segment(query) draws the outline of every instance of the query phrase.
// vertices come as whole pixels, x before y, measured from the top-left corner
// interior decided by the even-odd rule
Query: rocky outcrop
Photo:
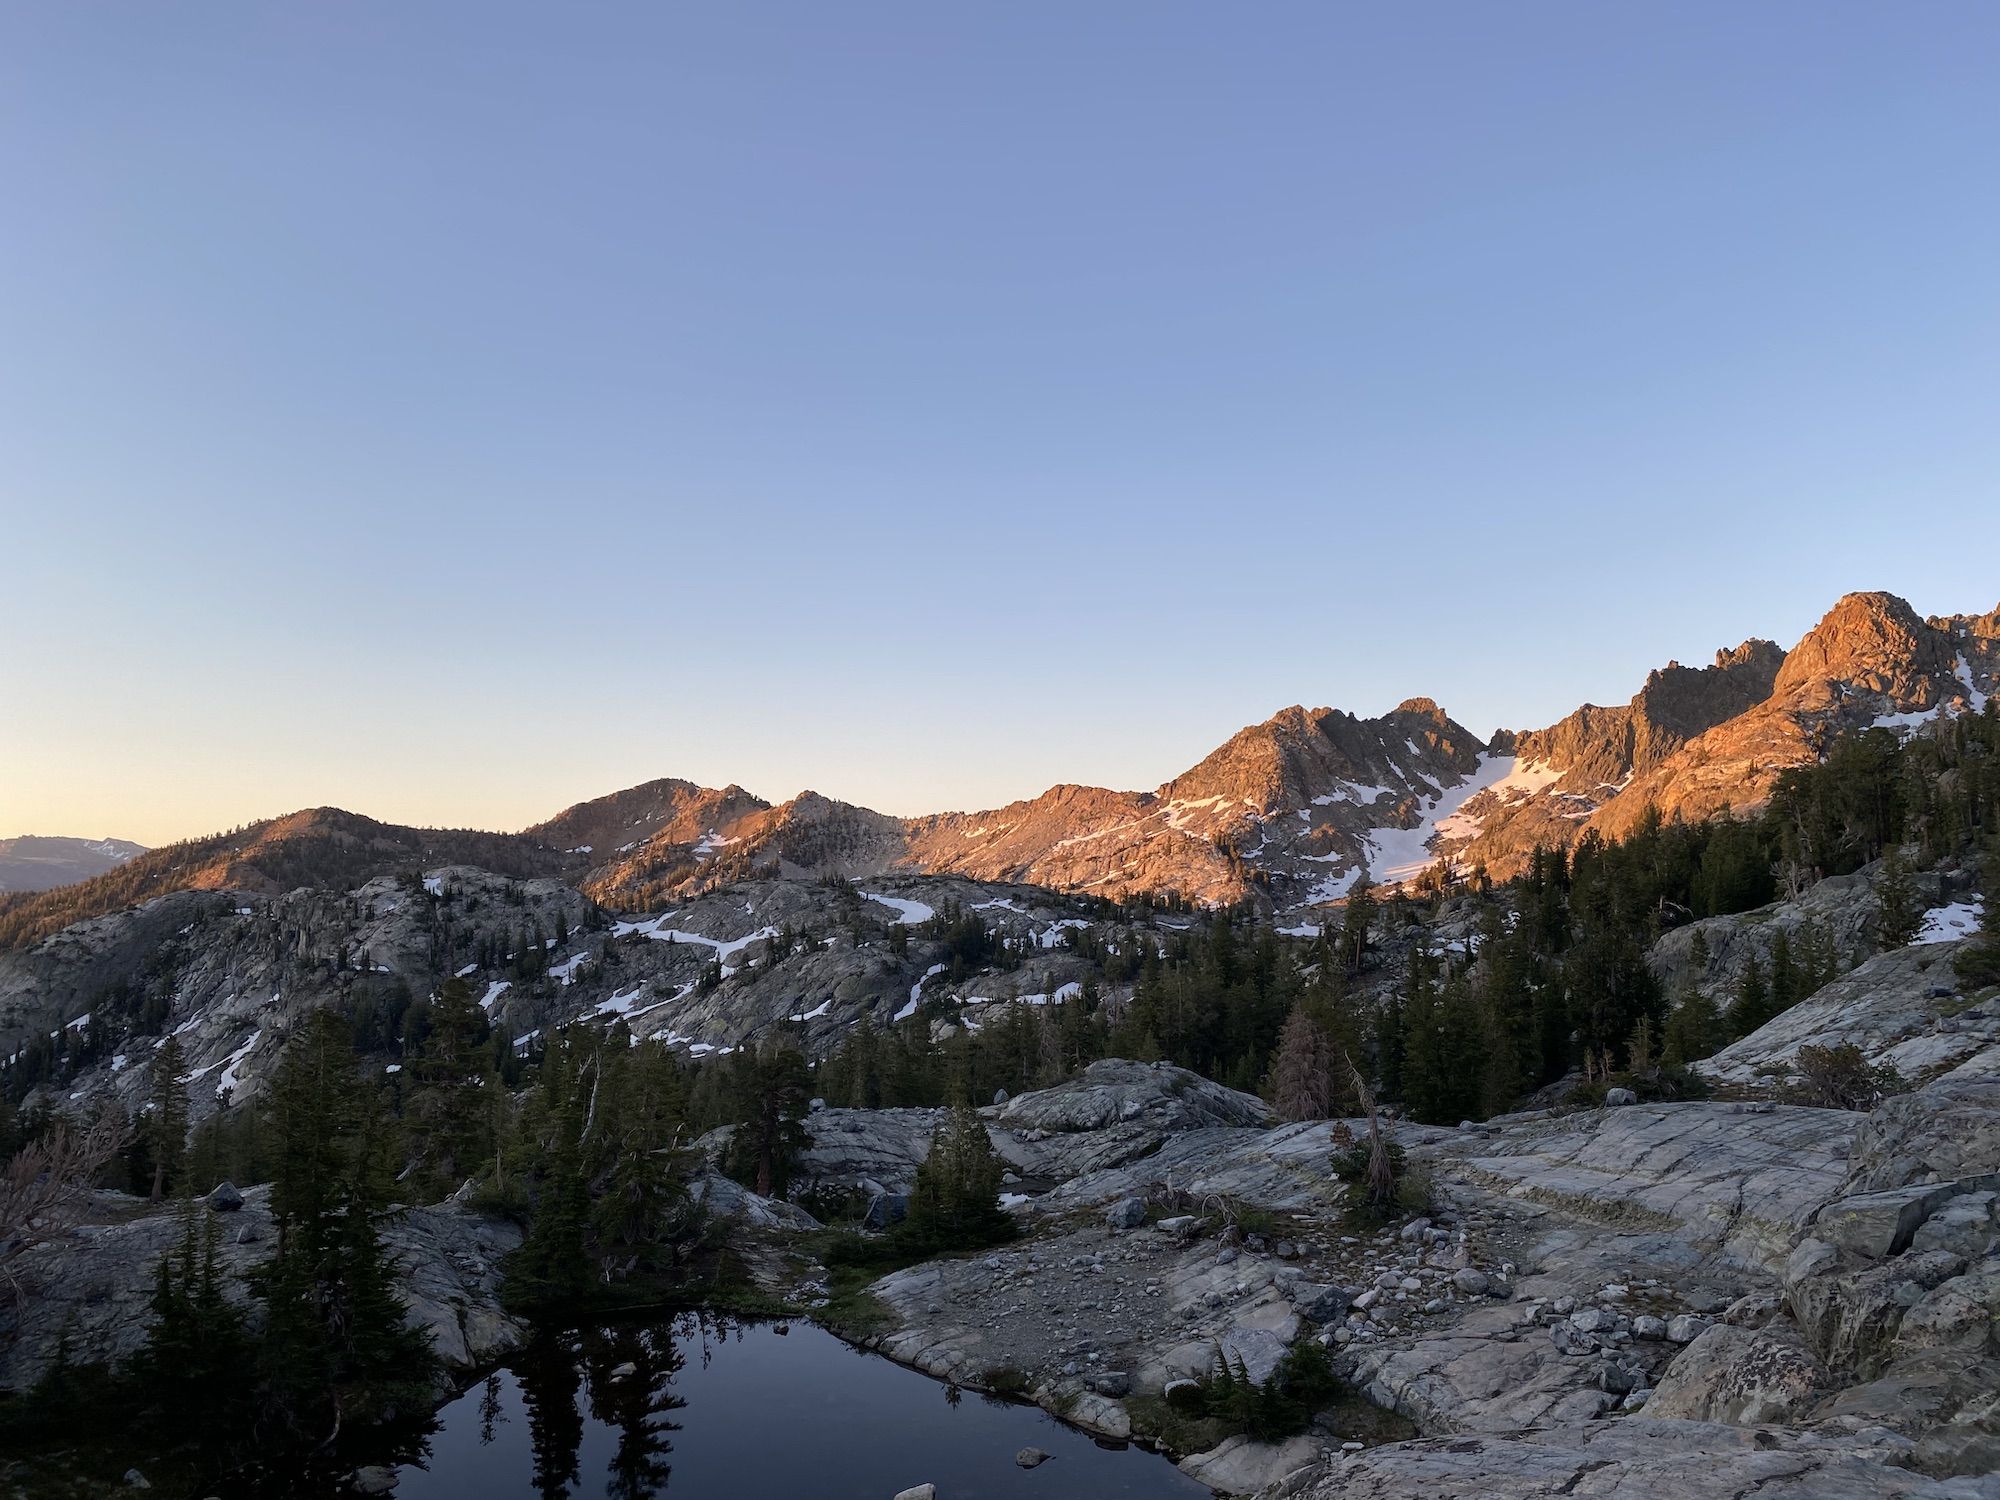
[[[1699,1073],[1718,1082],[1742,1086],[1791,1074],[1802,1046],[1856,1045],[1871,1065],[1890,1067],[1907,1082],[1921,1083],[1971,1064],[1974,1072],[1988,1072],[1988,1062],[2000,1062],[2000,998],[1971,1003],[1959,991],[1950,960],[1961,943],[1951,942],[1900,948],[1871,958],[1695,1067]]]
[[[1825,1370],[1796,1337],[1716,1323],[1705,1330],[1665,1371],[1646,1406],[1649,1417],[1725,1423],[1738,1426],[1793,1422],[1804,1416],[1831,1383]]]
[[[1463,1146],[1463,1165],[1511,1195],[1567,1207],[1587,1218],[1674,1230],[1692,1243],[1747,1265],[1771,1270],[1782,1265],[1799,1230],[1846,1179],[1849,1148],[1861,1117],[1831,1110],[1700,1102],[1643,1105],[1519,1124]]]
[[[1975,1169],[2000,1102],[1961,1082],[1901,1101],[1879,1122],[1841,1111],[1721,1101],[1523,1116],[1458,1131],[1396,1127],[1411,1160],[1430,1171],[1437,1208],[1401,1229],[1344,1233],[1341,1186],[1326,1170],[1332,1124],[1253,1124],[1254,1107],[1218,1102],[1247,1123],[1213,1123],[1213,1109],[1171,1114],[1154,1088],[1158,1149],[1110,1166],[1092,1166],[1096,1140],[1131,1128],[1124,1093],[1155,1072],[1121,1064],[987,1112],[1002,1155],[1032,1158],[1054,1186],[1016,1207],[1028,1238],[984,1257],[947,1258],[897,1272],[871,1289],[892,1318],[878,1348],[961,1385],[1025,1384],[1041,1402],[1109,1435],[1131,1430],[1126,1401],[1152,1398],[1225,1358],[1263,1376],[1301,1338],[1324,1342],[1349,1387],[1416,1426],[1430,1440],[1286,1455],[1239,1442],[1189,1461],[1227,1488],[1260,1478],[1272,1494],[1617,1493],[1693,1458],[1703,1470],[1676,1481],[1675,1493],[1734,1495],[1748,1485],[1805,1495],[1974,1495],[1997,1438],[1992,1310],[2000,1303],[1998,1190],[1938,1173]],[[1970,1145],[1944,1151],[1932,1117]]]
[[[1300,1500],[1412,1500],[1477,1495],[1483,1500],[1531,1500],[1558,1495],[1594,1500],[1621,1500],[1638,1495],[1671,1495],[1692,1500],[1738,1500],[1753,1493],[1763,1500],[1989,1500],[2000,1497],[2000,1479],[1945,1481],[1925,1479],[1897,1466],[1904,1453],[1893,1444],[1694,1422],[1638,1418],[1610,1422],[1576,1423],[1505,1436],[1459,1437],[1402,1443],[1351,1454],[1310,1482],[1286,1492]]]
[[[50,1077],[46,1093],[69,1108],[89,1111],[110,1100],[131,1111],[151,1087],[151,1060],[165,1034],[174,1032],[191,1066],[190,1108],[197,1121],[217,1108],[224,1088],[233,1103],[254,1100],[300,1018],[323,1006],[399,1014],[456,976],[469,985],[490,1020],[519,1039],[583,1016],[702,1055],[736,1047],[788,1024],[815,1054],[830,1050],[862,1020],[879,1030],[921,1012],[937,1038],[987,1024],[1008,1005],[1042,1006],[1089,983],[1116,999],[1101,947],[1136,939],[1162,945],[1206,916],[1109,914],[1044,890],[943,878],[888,877],[862,886],[790,879],[747,882],[704,894],[657,916],[609,920],[563,881],[514,880],[462,865],[375,879],[344,895],[305,888],[272,899],[240,893],[185,892],[70,928],[21,952],[0,953],[0,1058],[66,1029],[75,1070]],[[1008,952],[954,980],[945,972],[954,953],[946,938],[926,931],[930,917],[954,909],[972,913]],[[540,938],[546,962],[524,975],[515,949]],[[402,1063],[392,1046],[377,1065]]]
[[[1272,1122],[1271,1110],[1262,1100],[1215,1083],[1189,1071],[1169,1065],[1106,1059],[1091,1064],[1075,1079],[1010,1100],[996,1110],[995,1121],[1013,1130],[1037,1130],[1064,1134],[1144,1120],[1170,1133],[1210,1126],[1263,1126]]]
[[[1890,1098],[1861,1121],[1856,1131],[1845,1192],[1871,1192],[1923,1183],[1960,1180],[2000,1172],[2000,1078],[1947,1078],[1917,1092]]]

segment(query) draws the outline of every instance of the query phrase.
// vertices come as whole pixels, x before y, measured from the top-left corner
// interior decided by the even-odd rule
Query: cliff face
[[[1754,638],[1731,650],[1718,650],[1712,667],[1688,668],[1675,661],[1650,673],[1642,689],[1624,706],[1585,705],[1551,727],[1506,736],[1521,761],[1539,768],[1547,785],[1535,794],[1486,810],[1477,835],[1458,851],[1460,861],[1482,863],[1499,876],[1518,870],[1536,845],[1565,845],[1600,810],[1618,801],[1636,777],[1649,776],[1695,738],[1767,698],[1786,654],[1772,642]]]
[[[1747,811],[1763,805],[1783,770],[1813,761],[1839,731],[1878,727],[1907,735],[1940,713],[1977,711],[1995,685],[1990,635],[1980,634],[1992,616],[1922,619],[1900,598],[1879,592],[1847,595],[1786,656],[1765,699],[1692,739],[1633,782],[1617,800],[1593,815],[1588,824],[1613,837],[1630,830],[1650,802],[1668,817],[1706,818],[1726,810]]]

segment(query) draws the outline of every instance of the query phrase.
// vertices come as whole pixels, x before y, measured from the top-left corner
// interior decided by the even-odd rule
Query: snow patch
[[[1382,786],[1351,783],[1340,783],[1334,790],[1311,799],[1314,806],[1327,806],[1345,802],[1361,805],[1371,804],[1384,796],[1391,795],[1392,789]]]
[[[1039,934],[1036,941],[1039,947],[1045,950],[1052,950],[1062,942],[1062,935],[1066,930],[1087,929],[1092,925],[1088,920],[1071,918],[1058,920]]]
[[[899,1022],[907,1019],[915,1014],[921,1002],[921,991],[924,984],[934,977],[944,972],[947,966],[941,962],[927,969],[924,974],[910,989],[908,1002],[896,1012],[891,1020]]]
[[[1912,941],[1913,945],[1929,944],[1972,937],[1981,928],[1981,908],[1977,902],[1959,902],[1929,910],[1919,931]]]
[[[933,908],[921,902],[913,900],[864,891],[859,893],[866,899],[891,907],[898,912],[897,925],[917,925],[933,919],[936,914]]]

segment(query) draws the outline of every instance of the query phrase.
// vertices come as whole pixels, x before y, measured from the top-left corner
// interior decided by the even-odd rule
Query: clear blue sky
[[[2000,596],[2000,8],[1990,4],[883,4],[17,4],[0,25],[0,831],[168,838],[322,802],[407,821],[519,826],[578,799],[664,773],[786,797],[807,786],[898,812],[993,804],[1065,779],[1152,786],[1246,723],[1296,700],[1374,712],[1426,692],[1480,733],[1630,696],[1649,667],[1762,633],[1790,643],[1845,589],[1888,587],[1929,613],[1991,608]]]

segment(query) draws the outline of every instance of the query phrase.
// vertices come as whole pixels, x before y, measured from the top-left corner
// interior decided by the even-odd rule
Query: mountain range
[[[146,851],[144,846],[126,840],[36,836],[0,839],[0,893],[38,891],[79,882],[110,871]]]
[[[1922,618],[1902,599],[1883,592],[1847,594],[1789,651],[1759,638],[1719,651],[1707,667],[1668,662],[1622,706],[1583,705],[1555,725],[1479,738],[1427,698],[1412,698],[1378,718],[1293,706],[1238,732],[1193,768],[1148,792],[1065,784],[1003,808],[899,818],[809,792],[775,805],[735,785],[717,789],[666,778],[577,804],[517,834],[407,828],[324,807],[140,854],[75,886],[0,898],[0,947],[17,944],[173,890],[241,890],[269,895],[301,887],[346,890],[376,875],[454,863],[510,876],[559,878],[612,908],[648,909],[743,879],[930,873],[1117,897],[1167,893],[1210,905],[1249,898],[1285,913],[1340,900],[1364,874],[1375,883],[1408,881],[1443,859],[1503,876],[1519,869],[1536,844],[1568,844],[1588,830],[1616,838],[1651,809],[1692,818],[1761,807],[1784,769],[1811,762],[1838,731],[1875,727],[1906,735],[1941,717],[1983,710],[2000,687],[2000,613]]]

